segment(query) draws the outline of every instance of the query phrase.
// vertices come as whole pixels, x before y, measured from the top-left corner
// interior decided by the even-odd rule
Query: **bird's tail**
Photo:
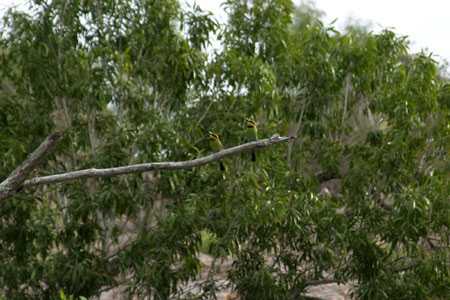
[[[225,171],[225,164],[224,166],[223,162],[220,161],[219,163],[221,172],[222,171]]]
[[[254,163],[256,160],[256,152],[254,151],[252,151],[251,155],[251,159]]]

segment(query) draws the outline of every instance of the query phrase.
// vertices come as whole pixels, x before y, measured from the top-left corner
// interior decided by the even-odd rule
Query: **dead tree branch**
[[[229,148],[223,150],[206,156],[197,158],[192,160],[175,162],[166,162],[146,163],[124,166],[102,169],[93,168],[75,171],[59,174],[33,178],[25,181],[24,178],[29,172],[22,171],[23,167],[17,168],[4,182],[0,184],[0,200],[9,196],[22,187],[28,187],[46,184],[50,184],[71,181],[83,178],[94,177],[107,177],[135,173],[145,172],[155,170],[172,170],[189,169],[200,166],[246,151],[263,148],[279,143],[288,141],[296,137],[286,137],[274,136],[270,138],[259,140]],[[49,138],[29,157],[36,157],[34,153],[49,143]],[[16,173],[22,174],[19,181],[14,177]],[[29,159],[22,165],[29,165],[25,163],[30,160]],[[48,153],[48,149],[43,153]],[[33,167],[37,164],[34,162]],[[13,187],[12,189],[6,187]]]
[[[62,137],[62,132],[56,132],[51,134],[41,143],[39,147],[32,152],[23,163],[16,168],[4,181],[0,183],[0,200],[4,199],[13,194],[20,188],[23,186],[23,183],[27,177],[36,167],[42,160],[46,154],[50,153],[54,148],[57,143]]]

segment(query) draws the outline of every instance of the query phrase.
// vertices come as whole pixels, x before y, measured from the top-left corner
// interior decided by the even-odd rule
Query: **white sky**
[[[450,1],[446,0],[429,0],[425,1],[415,0],[315,0],[316,7],[325,12],[325,23],[328,24],[337,19],[335,25],[338,29],[342,29],[349,17],[362,22],[363,24],[370,23],[374,26],[375,31],[385,28],[389,28],[400,35],[407,35],[411,43],[411,50],[416,53],[422,49],[427,49],[433,53],[438,60],[445,59],[450,62]],[[203,9],[212,11],[220,20],[224,20],[225,14],[220,6],[221,0],[195,0]],[[294,0],[298,5],[302,0]],[[188,0],[188,2],[193,2],[193,0]]]
[[[376,31],[382,28],[390,28],[400,35],[407,35],[411,42],[411,50],[416,52],[422,49],[427,49],[437,56],[436,58],[450,60],[450,1],[446,0],[429,0],[425,1],[415,0],[315,0],[317,8],[326,13],[325,22],[328,23],[337,18],[336,28],[341,28],[349,17],[364,22],[369,22],[373,24]],[[180,2],[197,3],[205,10],[210,10],[216,15],[218,19],[223,21],[226,17],[221,6],[222,0],[183,0]],[[24,6],[29,0],[0,0],[0,14],[1,16],[8,7],[19,5]],[[293,0],[298,4],[303,0]]]

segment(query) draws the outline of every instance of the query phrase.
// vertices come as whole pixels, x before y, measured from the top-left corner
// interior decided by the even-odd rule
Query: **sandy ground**
[[[310,296],[325,300],[347,300],[351,299],[350,294],[350,285],[340,285],[333,283],[331,284],[324,284],[310,287],[306,296]],[[208,278],[211,274],[211,270],[213,263],[213,259],[211,256],[204,254],[200,254],[199,258],[203,267],[203,268],[198,280],[192,281],[181,287],[184,291],[189,291],[194,294],[199,292],[198,286]],[[220,261],[216,261],[214,267],[215,271],[213,277],[218,286],[227,286],[226,273],[231,266],[231,260],[224,260]],[[123,288],[119,287],[103,293],[99,299],[102,300],[113,300],[129,299],[122,293]],[[218,300],[237,300],[241,298],[228,288],[224,288],[216,294]]]

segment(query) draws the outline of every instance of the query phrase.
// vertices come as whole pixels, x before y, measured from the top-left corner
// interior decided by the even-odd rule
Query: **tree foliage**
[[[13,11],[6,13],[0,45],[0,154],[0,178],[4,179],[55,127],[68,128],[58,148],[34,175],[45,175],[92,167],[108,167],[143,162],[191,159],[208,153],[207,131],[219,132],[225,147],[245,142],[244,119],[251,116],[257,120],[260,138],[278,134],[299,136],[289,147],[279,146],[259,152],[256,164],[247,156],[226,159],[227,171],[223,174],[215,164],[187,171],[146,173],[127,176],[84,180],[24,190],[0,204],[0,286],[7,299],[52,299],[67,295],[90,297],[117,286],[125,286],[125,294],[163,298],[213,297],[219,282],[208,280],[190,297],[180,287],[200,275],[199,250],[207,251],[215,257],[231,256],[233,264],[227,278],[244,299],[287,299],[303,294],[311,282],[325,278],[354,284],[354,294],[362,299],[403,299],[446,298],[450,293],[450,187],[449,178],[450,124],[450,81],[441,75],[437,64],[428,53],[409,54],[407,39],[387,29],[377,34],[351,26],[343,33],[320,22],[321,13],[308,4],[296,8],[290,0],[224,1],[229,20],[223,25],[197,6],[182,8],[176,0],[34,1],[28,13]]]

